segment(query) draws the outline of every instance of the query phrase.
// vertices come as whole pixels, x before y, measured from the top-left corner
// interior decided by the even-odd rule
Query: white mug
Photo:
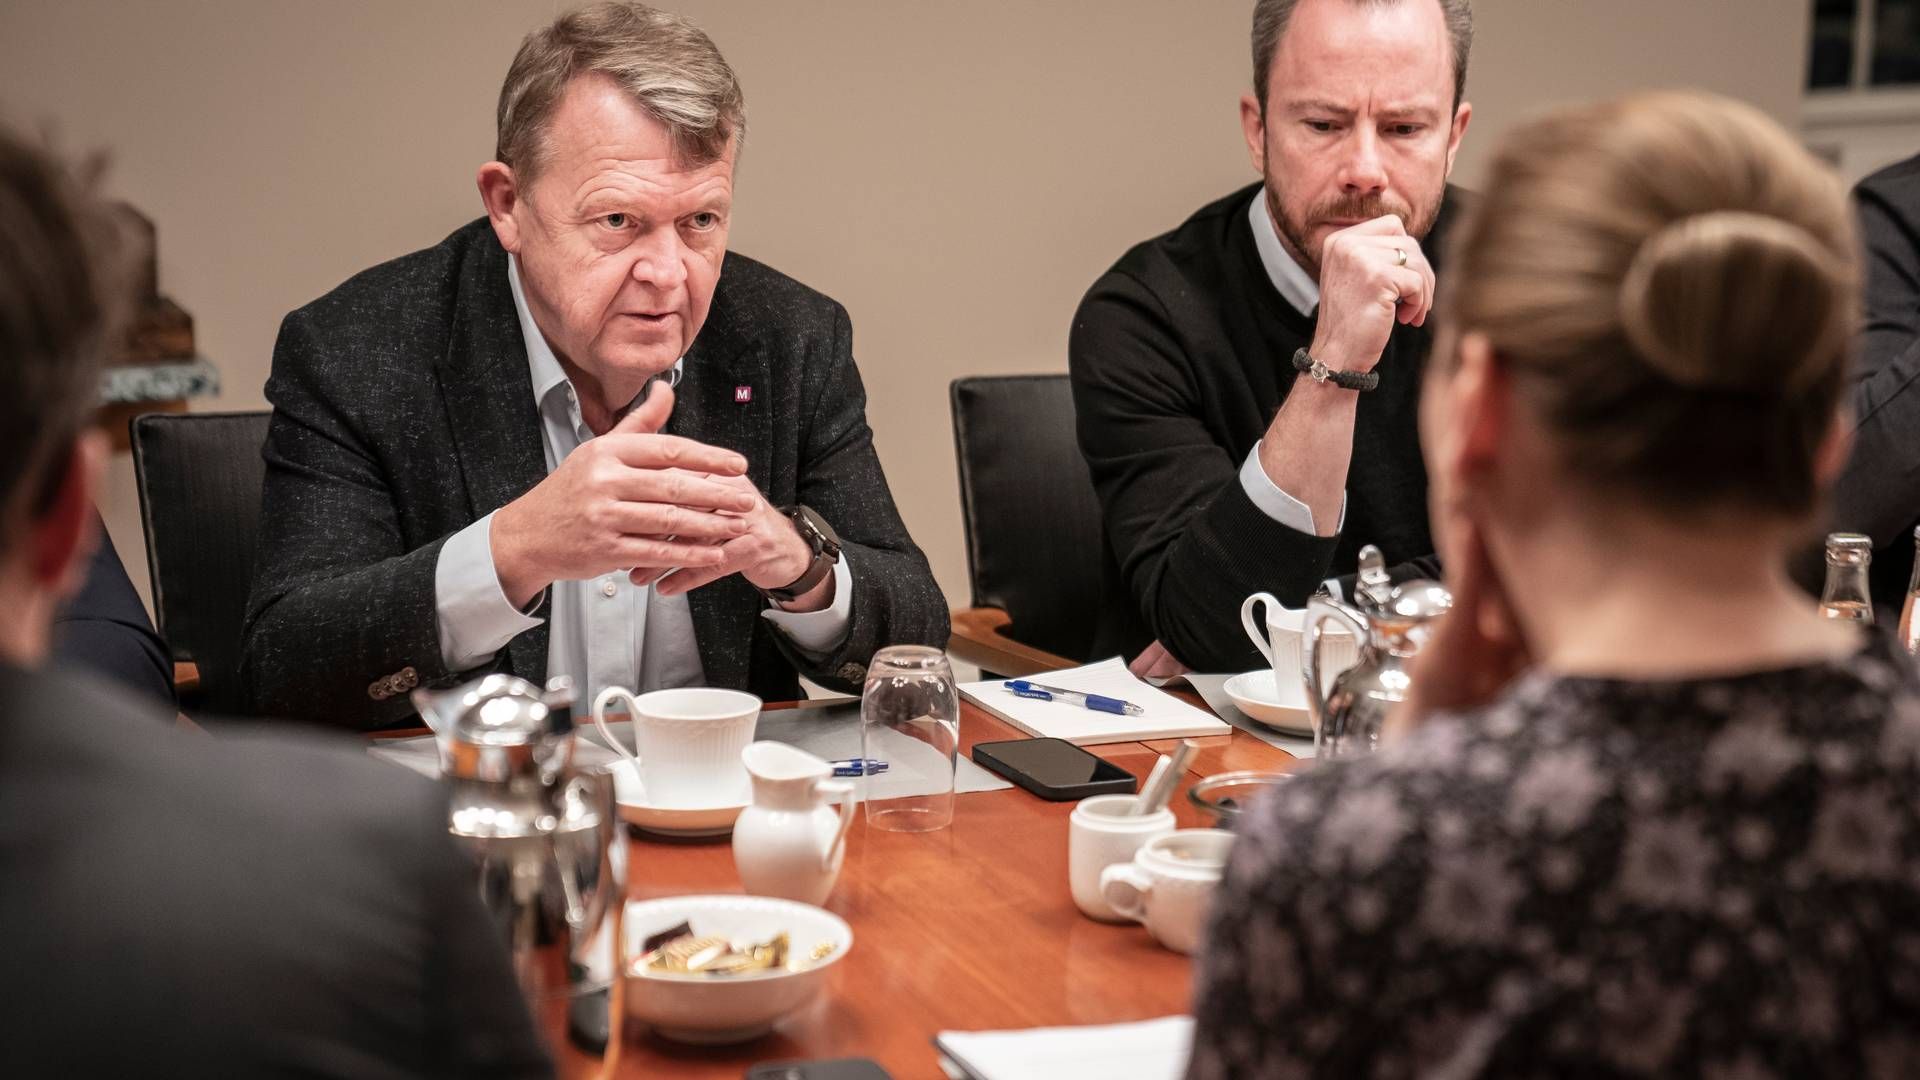
[[[1101,893],[1101,874],[1110,866],[1131,862],[1139,848],[1151,839],[1174,831],[1174,812],[1166,807],[1150,815],[1131,814],[1139,799],[1133,794],[1098,795],[1079,801],[1070,817],[1069,848],[1069,886],[1075,905],[1090,918],[1105,922],[1130,921],[1107,904]]]
[[[595,699],[590,715],[608,743],[624,760],[614,770],[619,801],[675,810],[745,803],[749,779],[739,756],[752,739],[762,703],[754,694],[715,688],[686,688],[654,691],[637,696],[620,687],[607,687]],[[631,752],[615,736],[605,719],[610,705],[622,701],[632,721],[635,747]]]
[[[1184,829],[1157,837],[1142,846],[1131,863],[1111,866],[1101,873],[1102,898],[1121,916],[1144,923],[1155,940],[1173,951],[1191,955],[1199,945],[1213,894],[1221,878],[1235,834],[1217,829]]]
[[[1305,621],[1305,609],[1288,609],[1269,593],[1261,592],[1247,596],[1240,611],[1243,628],[1254,645],[1268,661],[1273,671],[1276,692],[1282,701],[1301,700],[1299,689],[1305,686],[1303,645]],[[1333,679],[1358,662],[1358,645],[1352,634],[1335,623],[1323,628],[1321,646],[1322,694],[1330,692]],[[1255,617],[1255,608],[1263,603],[1266,607],[1265,634]]]

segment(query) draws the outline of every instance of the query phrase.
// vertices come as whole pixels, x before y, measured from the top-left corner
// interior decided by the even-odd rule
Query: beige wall
[[[1252,178],[1239,141],[1234,103],[1247,77],[1248,0],[733,0],[681,0],[728,54],[747,88],[752,130],[740,180],[734,245],[839,298],[851,311],[878,444],[903,513],[956,604],[967,597],[945,386],[964,374],[1064,370],[1067,320],[1084,287],[1131,243],[1170,227],[1200,203]],[[222,370],[226,392],[207,408],[258,408],[279,316],[369,264],[430,244],[479,212],[471,175],[492,150],[492,98],[520,35],[564,5],[549,0],[292,2],[288,0],[9,0],[0,7],[0,108],[16,120],[52,122],[68,147],[112,150],[114,189],[144,208],[160,227],[163,288],[196,315],[201,348]],[[1458,177],[1472,184],[1492,136],[1538,105],[1651,85],[1697,84],[1753,100],[1792,124],[1805,54],[1805,0],[1480,0],[1480,35],[1469,92],[1478,109]],[[144,590],[137,511],[124,461],[107,492],[110,527]]]

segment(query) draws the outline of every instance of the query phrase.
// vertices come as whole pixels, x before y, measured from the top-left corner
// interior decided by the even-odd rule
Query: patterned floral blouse
[[[1376,757],[1317,768],[1284,787],[1245,824],[1221,891],[1196,984],[1197,1031],[1189,1078],[1568,1076],[1686,1075],[1728,1080],[1827,1075],[1920,1076],[1920,682],[1910,661],[1879,638],[1846,661],[1722,678],[1656,683],[1531,675],[1490,708],[1437,720]]]

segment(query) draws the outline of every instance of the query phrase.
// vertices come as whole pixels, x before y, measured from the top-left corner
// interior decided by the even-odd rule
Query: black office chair
[[[182,704],[218,715],[244,716],[248,708],[238,678],[241,633],[252,573],[264,470],[261,454],[271,413],[144,414],[131,421],[131,441],[157,625],[178,663],[197,667],[197,688],[191,674],[182,679]]]
[[[1073,666],[1089,659],[1102,606],[1102,526],[1099,508],[1075,434],[1075,412],[1066,375],[1022,375],[955,379],[950,389],[973,607],[953,614],[952,654],[998,676],[1018,676]]]

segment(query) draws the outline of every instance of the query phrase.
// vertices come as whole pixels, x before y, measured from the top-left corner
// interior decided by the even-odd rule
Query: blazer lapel
[[[545,454],[531,384],[527,355],[508,281],[506,253],[490,235],[462,271],[448,350],[439,367],[440,385],[460,463],[472,520],[476,520],[525,493],[546,476]],[[545,623],[514,638],[506,648],[512,672],[537,683],[545,681],[549,627]]]
[[[685,360],[673,413],[666,429],[669,433],[740,452],[749,462],[749,478],[763,493],[769,489],[771,463],[771,428],[768,419],[771,390],[765,353],[750,339],[728,299],[724,272],[707,322]],[[766,603],[745,579],[735,575],[691,592],[687,597],[707,683],[717,686],[740,687],[746,683],[756,622]]]

